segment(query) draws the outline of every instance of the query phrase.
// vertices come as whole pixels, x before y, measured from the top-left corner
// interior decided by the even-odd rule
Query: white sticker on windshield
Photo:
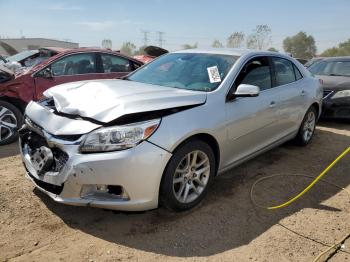
[[[221,79],[219,71],[217,66],[215,66],[207,68],[209,79],[211,84],[212,83],[216,83],[221,82]]]

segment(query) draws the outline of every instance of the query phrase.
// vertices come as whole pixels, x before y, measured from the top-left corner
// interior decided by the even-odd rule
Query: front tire
[[[18,108],[11,104],[5,101],[0,101],[0,145],[4,145],[9,144],[17,140],[18,138],[18,133],[17,131],[21,126],[23,122],[23,116],[21,112]]]
[[[210,185],[214,177],[216,168],[215,157],[213,151],[209,145],[202,141],[198,140],[192,140],[182,145],[175,151],[166,168],[162,180],[160,190],[160,203],[164,206],[175,211],[182,211],[190,209],[200,203],[205,196]]]
[[[316,127],[317,113],[316,109],[312,105],[306,113],[303,120],[298,133],[295,139],[296,144],[300,146],[305,146],[311,142]]]

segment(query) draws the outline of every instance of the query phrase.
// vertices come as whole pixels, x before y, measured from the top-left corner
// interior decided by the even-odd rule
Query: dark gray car
[[[340,57],[326,58],[319,62],[312,65],[309,69],[311,73],[321,80],[324,89],[323,112],[323,117],[328,118],[346,119],[350,119],[350,56],[346,57]]]

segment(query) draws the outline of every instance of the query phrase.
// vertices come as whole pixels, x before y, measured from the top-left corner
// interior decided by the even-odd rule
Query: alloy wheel
[[[316,117],[314,112],[313,111],[309,111],[307,117],[304,123],[303,130],[303,137],[305,141],[309,141],[311,138],[313,134],[315,127],[316,121]]]
[[[206,187],[209,180],[210,172],[210,162],[208,157],[203,151],[197,150],[189,153],[181,160],[175,171],[173,179],[173,190],[176,198],[179,202],[184,203],[190,203],[197,199],[202,193]]]
[[[15,115],[12,111],[5,107],[1,106],[0,107],[0,141],[3,141],[13,136],[16,132],[17,124],[17,120]]]

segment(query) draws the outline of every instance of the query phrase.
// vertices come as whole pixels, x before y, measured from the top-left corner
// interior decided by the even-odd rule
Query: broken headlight
[[[142,122],[120,126],[108,127],[100,128],[88,134],[85,139],[82,143],[80,147],[80,152],[86,153],[93,152],[106,152],[113,151],[122,150],[134,147],[144,140],[151,136],[156,130],[160,123],[160,119]]]

